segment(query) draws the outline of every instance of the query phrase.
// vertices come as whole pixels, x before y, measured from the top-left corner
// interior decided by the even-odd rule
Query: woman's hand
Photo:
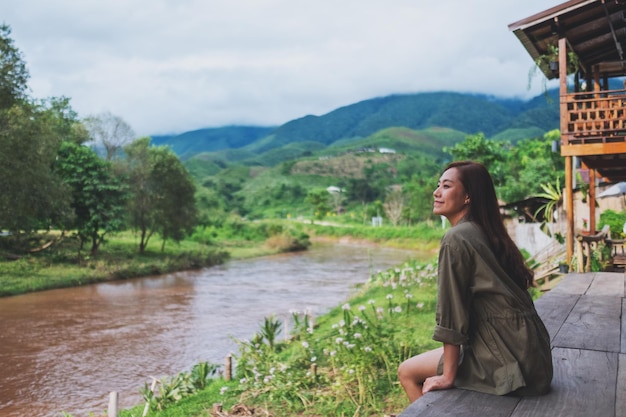
[[[454,385],[454,379],[449,379],[442,375],[430,377],[425,380],[423,384],[422,391],[424,394],[430,391],[441,390],[452,388]]]

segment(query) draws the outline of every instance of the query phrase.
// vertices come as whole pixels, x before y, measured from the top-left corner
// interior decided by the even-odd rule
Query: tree
[[[433,209],[433,193],[438,182],[439,174],[431,176],[423,175],[414,175],[403,187],[405,191],[406,201],[406,206],[410,209],[408,221],[423,221],[433,217],[432,211]]]
[[[56,224],[62,224],[70,215],[71,211],[69,206],[70,198],[69,191],[52,169],[63,135],[58,127],[71,121],[60,121],[58,109],[23,102],[8,109],[0,110],[0,197],[0,229],[6,229],[16,233],[29,233],[49,228]]]
[[[316,189],[309,191],[305,199],[306,203],[312,206],[314,215],[314,219],[321,220],[331,209],[329,203],[329,194],[327,190],[323,189]]]
[[[125,163],[129,181],[132,197],[129,201],[129,211],[132,226],[138,231],[140,236],[139,249],[140,253],[144,252],[150,239],[155,232],[161,233],[163,240],[163,249],[166,239],[181,240],[185,234],[191,232],[196,223],[195,186],[190,176],[176,155],[168,147],[150,147],[150,137],[145,137],[137,140],[124,148],[127,157]]]
[[[107,161],[114,159],[118,152],[126,145],[133,141],[135,134],[132,129],[121,117],[113,115],[109,112],[105,112],[98,115],[86,117],[84,123],[95,146],[104,148]]]
[[[156,212],[155,219],[155,228],[162,236],[162,249],[163,251],[168,238],[178,242],[192,232],[197,223],[197,211],[195,201],[196,188],[190,175],[176,155],[168,147],[154,147],[149,150],[152,167],[150,178],[151,183],[158,184],[158,192],[155,199],[153,208]]]
[[[55,167],[62,179],[72,189],[72,201],[71,206],[74,211],[74,221],[66,226],[74,228],[81,243],[81,250],[85,243],[91,242],[90,254],[95,255],[100,245],[105,242],[105,234],[121,230],[124,224],[124,216],[125,206],[128,195],[127,186],[112,174],[111,164],[103,160],[90,148],[67,141],[61,145]]]
[[[538,193],[542,190],[540,185],[549,181],[559,180],[563,184],[564,174],[564,160],[558,152],[553,152],[552,147],[553,141],[560,139],[560,133],[557,129],[547,133],[541,138],[526,139],[519,142],[507,155],[505,177],[505,184],[499,188],[499,195],[507,202],[519,201]]]
[[[343,209],[344,205],[346,199],[344,193],[340,188],[339,190],[335,191],[329,192],[329,198],[332,205],[333,210],[336,214],[340,214]]]
[[[496,187],[503,185],[505,181],[504,174],[505,167],[504,166],[506,150],[505,147],[506,143],[488,140],[482,132],[474,135],[468,135],[463,142],[458,143],[452,147],[445,147],[444,151],[448,152],[456,160],[470,160],[481,163],[488,169],[492,177]]]
[[[10,26],[3,24],[0,27],[0,109],[8,109],[18,102],[26,98],[27,84],[29,78],[29,74],[21,52],[14,45],[14,41],[10,38],[11,32]]]
[[[36,101],[29,98],[26,93],[28,89],[27,83],[29,75],[21,54],[10,37],[10,28],[6,25],[0,25],[0,225],[0,229],[8,229],[15,235],[32,233],[66,223],[72,218],[72,211],[70,205],[70,190],[51,169],[62,141],[69,140],[79,143],[86,138],[85,132],[78,121],[66,98],[54,98]]]
[[[391,222],[393,226],[397,226],[402,217],[403,213],[404,205],[404,198],[403,193],[401,188],[392,188],[388,193],[385,199],[383,206],[384,212],[387,217]]]
[[[124,148],[127,158],[125,162],[129,181],[129,186],[132,196],[129,202],[129,209],[130,221],[133,228],[139,232],[140,237],[139,248],[139,252],[143,253],[154,230],[154,225],[156,221],[153,209],[154,186],[150,181],[150,173],[149,150],[150,138],[146,137],[137,140]]]

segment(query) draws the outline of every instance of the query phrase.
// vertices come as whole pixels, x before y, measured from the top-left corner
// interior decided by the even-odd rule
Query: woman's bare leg
[[[410,401],[413,402],[422,396],[422,386],[426,378],[437,375],[437,367],[443,353],[443,347],[414,356],[408,359],[399,366],[398,373],[399,380],[407,395]]]

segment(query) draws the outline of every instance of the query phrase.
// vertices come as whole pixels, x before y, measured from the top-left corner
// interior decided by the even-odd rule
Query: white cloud
[[[56,0],[5,0],[0,7],[0,16],[12,29],[12,36],[24,56],[32,77],[30,83],[34,97],[67,96],[81,117],[107,110],[125,119],[140,135],[157,134],[239,123],[267,125],[278,124],[309,114],[321,114],[354,102],[388,94],[446,90],[529,97],[539,92],[539,81],[532,92],[526,90],[531,59],[506,25],[555,5],[536,0],[521,2],[478,0],[426,2],[422,0],[324,0],[310,1],[276,0]]]

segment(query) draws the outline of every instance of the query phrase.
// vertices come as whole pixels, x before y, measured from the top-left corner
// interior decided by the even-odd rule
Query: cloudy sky
[[[31,96],[38,98],[66,96],[80,117],[106,112],[122,117],[140,135],[174,133],[233,124],[276,125],[310,114],[319,115],[362,100],[393,94],[438,91],[480,92],[503,97],[529,97],[541,93],[539,74],[528,91],[528,74],[533,62],[516,37],[507,29],[509,24],[559,4],[560,0],[153,0],[1,0],[0,21],[11,27],[13,40],[22,53],[30,73]]]

